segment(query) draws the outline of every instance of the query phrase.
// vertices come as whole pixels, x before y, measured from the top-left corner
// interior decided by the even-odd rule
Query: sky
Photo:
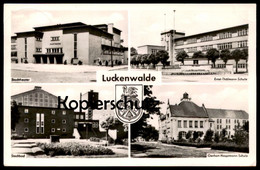
[[[160,39],[161,41],[160,33],[163,31],[173,29],[173,27],[180,32],[184,32],[186,36],[220,29],[244,24],[248,24],[254,22],[251,18],[251,13],[255,10],[252,5],[242,4],[231,4],[227,5],[219,4],[184,4],[168,4],[166,5],[162,4],[146,8],[136,8],[136,10],[130,14],[130,31],[131,47],[137,47],[143,45],[161,45]],[[173,10],[175,10],[175,16],[173,11]]]
[[[211,85],[205,85],[201,84],[197,85],[185,85],[182,84],[178,85],[167,85],[153,86],[152,90],[154,96],[156,96],[159,100],[165,102],[161,106],[161,113],[165,114],[166,112],[168,98],[171,105],[179,104],[180,100],[183,96],[183,93],[187,92],[192,101],[199,106],[205,105],[206,108],[222,109],[241,110],[245,110],[250,116],[248,103],[248,97],[249,93],[247,85],[232,85],[228,84],[228,85],[223,84]],[[158,128],[158,117],[153,115],[153,119],[150,120],[150,124]]]
[[[126,10],[118,10],[120,9],[113,10],[113,8],[92,8],[91,6],[79,5],[72,5],[66,6],[58,5],[39,5],[35,6],[25,5],[24,6],[20,6],[16,9],[15,7],[12,11],[11,20],[11,34],[15,35],[16,32],[33,31],[33,27],[52,25],[67,23],[76,22],[82,22],[88,25],[103,24],[114,23],[114,27],[115,27],[121,30],[121,37],[124,41],[123,46],[128,46],[128,14]]]

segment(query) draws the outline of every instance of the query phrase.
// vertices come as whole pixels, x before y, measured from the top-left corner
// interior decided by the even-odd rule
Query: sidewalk
[[[14,70],[32,71],[39,72],[52,72],[69,73],[73,73],[71,72],[77,73],[81,72],[82,73],[86,73],[95,72],[101,70],[109,71],[116,70],[126,70],[128,69],[128,65],[123,65],[111,67],[112,66],[101,66],[83,65],[73,65],[51,64],[18,64],[12,63],[11,65],[11,69]]]

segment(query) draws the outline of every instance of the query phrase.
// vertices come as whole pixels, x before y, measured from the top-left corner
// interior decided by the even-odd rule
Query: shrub
[[[220,137],[218,133],[215,133],[214,141],[217,143],[220,141]]]
[[[212,130],[208,129],[206,132],[205,136],[204,137],[204,141],[207,142],[212,142],[212,138],[214,133]]]
[[[90,137],[90,141],[99,142],[100,142],[100,139],[95,137]]]
[[[220,142],[222,143],[216,143],[211,145],[211,149],[222,150],[231,151],[240,152],[244,152],[249,153],[249,149],[248,145],[238,145],[235,143],[234,142],[232,143],[224,142],[226,143]]]
[[[67,60],[65,60],[64,63],[64,65],[67,65]]]
[[[26,64],[28,64],[28,61],[26,60],[23,62]]]
[[[82,65],[83,64],[81,60],[79,60],[78,63],[80,65]]]
[[[117,64],[120,65],[123,63],[120,61],[119,60]]]
[[[72,155],[76,156],[85,155],[111,155],[115,153],[111,150],[111,149],[100,146],[93,146],[86,144],[82,144],[70,142],[66,143],[37,143],[37,146],[44,150],[44,152],[48,155],[52,156],[61,155]]]
[[[192,131],[188,131],[188,133],[186,135],[186,139],[189,139],[192,135]]]

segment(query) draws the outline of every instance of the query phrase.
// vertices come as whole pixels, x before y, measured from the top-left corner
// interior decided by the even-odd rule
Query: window
[[[222,125],[218,126],[221,128],[219,129],[222,129]]]
[[[228,49],[232,49],[232,43],[230,42],[231,43],[227,43],[219,44],[217,45],[219,50]]]
[[[219,123],[219,119],[217,119],[217,123]]]
[[[197,47],[191,47],[186,49],[188,49],[188,52],[192,53],[190,52],[196,52],[197,51]]]
[[[200,121],[200,128],[203,128],[203,121]]]
[[[11,50],[16,50],[16,45],[11,45]]]
[[[66,111],[64,109],[62,112],[62,115],[66,115]]]
[[[42,48],[36,48],[36,52],[42,52]]]
[[[29,132],[29,128],[27,127],[25,127],[24,130],[24,132]]]
[[[51,128],[51,132],[55,132],[55,128]]]
[[[36,36],[36,41],[42,42],[41,41],[43,40],[41,38],[37,37]]]
[[[217,64],[217,68],[226,68],[226,65],[224,64]]]
[[[59,36],[54,36],[56,37],[51,37],[51,41],[59,41],[60,36],[59,38]]]
[[[181,120],[178,120],[178,128],[181,128]]]
[[[184,45],[184,41],[182,39],[181,41],[177,41],[176,44],[176,46],[180,45]]]
[[[217,125],[217,129],[219,129],[219,125]]]
[[[66,119],[63,119],[62,122],[62,124],[66,124]]]
[[[241,29],[243,30],[238,30],[238,36],[243,36],[248,34],[248,30],[246,29]]]
[[[63,127],[62,132],[66,132],[66,128],[64,128]]]
[[[24,109],[24,113],[29,113],[29,110],[28,109]]]
[[[80,119],[84,119],[84,115],[80,115]]]
[[[189,121],[189,128],[192,128],[193,127],[192,122],[193,121]]]
[[[193,64],[196,65],[198,65],[198,60],[193,60]]]
[[[52,118],[51,123],[55,123],[55,119],[53,119]]]
[[[75,122],[75,127],[78,127],[78,122]]]
[[[198,128],[198,121],[195,121],[195,128]]]
[[[246,68],[246,65],[244,64],[238,64],[238,68]]]
[[[201,38],[201,42],[209,41],[213,40],[213,36],[209,35],[208,36],[204,36]]]
[[[29,123],[29,119],[28,118],[24,118],[24,123]]]
[[[77,113],[75,116],[76,119],[79,119],[79,115]]]
[[[11,129],[12,132],[16,132],[16,127],[15,129]]]
[[[188,39],[187,42],[188,44],[195,43],[197,42],[197,38],[190,38],[192,39]]]
[[[213,45],[208,45],[200,47],[202,48],[202,51],[206,51],[213,48]]]
[[[222,119],[220,119],[220,123],[222,123]]]
[[[52,110],[51,114],[52,112],[52,115],[55,115],[55,110]]]
[[[187,120],[184,120],[183,123],[184,128],[187,128]]]
[[[210,123],[210,128],[212,128],[212,123]]]
[[[247,44],[247,40],[245,41],[238,41],[237,44],[238,42],[238,47],[241,47],[239,48],[243,47],[247,47],[248,45]]]
[[[219,35],[219,39],[231,38],[232,37],[232,33],[231,32],[228,32],[224,33],[220,33]]]

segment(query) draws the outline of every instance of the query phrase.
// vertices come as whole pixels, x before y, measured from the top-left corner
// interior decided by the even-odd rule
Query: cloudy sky
[[[206,108],[224,109],[239,110],[243,110],[250,114],[248,111],[249,110],[248,105],[248,96],[249,94],[247,85],[226,85],[222,84],[214,85],[186,85],[180,84],[182,85],[169,85],[153,86],[152,90],[154,95],[161,101],[164,101],[164,103],[161,107],[161,112],[165,114],[168,100],[169,99],[171,105],[178,104],[180,103],[180,99],[183,97],[183,93],[187,92],[192,101],[199,106],[205,105]],[[156,127],[158,127],[158,120],[157,116],[154,116],[154,119],[149,122]]]
[[[103,24],[114,23],[114,27],[115,27],[121,30],[121,39],[125,39],[123,45],[127,47],[128,37],[128,12],[125,10],[120,10],[119,8],[107,7],[102,6],[94,7],[90,5],[41,5],[31,5],[25,4],[27,5],[19,5],[12,8],[11,19],[11,33],[13,36],[15,32],[33,31],[33,27],[42,26],[61,24],[65,23],[78,22],[82,22],[88,25]]]
[[[222,4],[192,4],[194,5],[188,4],[183,5],[181,4],[159,4],[157,5],[152,5],[145,8],[142,6],[134,10],[130,14],[130,20],[131,46],[136,47],[149,44],[154,45],[161,45],[160,39],[161,41],[160,33],[165,30],[173,29],[174,17],[175,19],[175,29],[181,32],[185,32],[185,35],[189,35],[230,27],[249,23],[254,22],[251,18],[252,14],[255,10],[252,5],[243,4],[237,5],[239,4],[220,5]],[[173,10],[175,10],[175,18]]]

